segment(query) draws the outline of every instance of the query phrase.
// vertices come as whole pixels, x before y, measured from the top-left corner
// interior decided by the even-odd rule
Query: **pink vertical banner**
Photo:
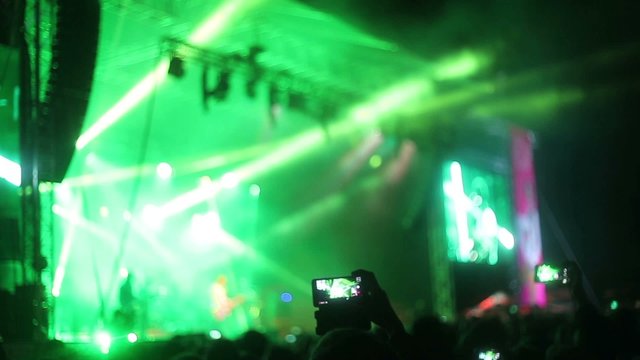
[[[525,307],[538,306],[546,306],[546,294],[544,285],[534,283],[534,267],[543,261],[539,215],[533,157],[533,141],[531,132],[515,127],[511,129],[512,147],[513,191],[514,191],[517,240],[517,255],[521,287],[520,300],[520,305]]]

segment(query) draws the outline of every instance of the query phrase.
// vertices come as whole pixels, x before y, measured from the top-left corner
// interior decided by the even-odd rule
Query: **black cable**
[[[137,162],[138,168],[138,172],[133,185],[127,208],[132,213],[137,203],[139,190],[141,185],[143,174],[143,165],[146,159],[147,154],[152,122],[154,116],[155,104],[158,83],[157,78],[154,78],[153,87],[148,102],[143,131],[141,144],[139,150],[139,154]],[[119,249],[115,259],[111,275],[111,279],[107,294],[108,298],[110,299],[115,287],[121,263],[124,256],[131,228],[130,222],[134,220],[125,221],[123,230],[120,239]],[[162,49],[160,49],[160,55],[158,59],[158,64],[162,61]]]

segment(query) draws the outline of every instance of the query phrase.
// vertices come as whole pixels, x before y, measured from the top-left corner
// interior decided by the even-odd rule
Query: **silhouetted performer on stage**
[[[114,325],[118,331],[127,332],[133,331],[136,324],[137,312],[137,300],[134,294],[134,278],[133,273],[128,273],[127,276],[121,285],[119,291],[119,308],[114,315]]]

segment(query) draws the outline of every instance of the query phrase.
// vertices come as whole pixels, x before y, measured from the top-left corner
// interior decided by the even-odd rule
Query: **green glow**
[[[220,181],[223,188],[228,189],[232,189],[237,187],[240,181],[241,180],[237,177],[239,176],[233,172],[228,172],[223,175]]]
[[[127,338],[128,342],[133,343],[137,342],[138,340],[138,336],[134,333],[129,333],[127,336]]]
[[[503,228],[499,228],[498,231],[497,237],[500,242],[507,250],[511,250],[513,249],[515,244],[515,240],[513,234],[507,230]]]
[[[185,161],[173,167],[181,176],[218,168],[242,161],[268,151],[273,146],[259,145],[245,149],[241,149],[236,151],[231,151],[221,155],[217,155],[209,156],[195,160]],[[114,182],[127,180],[139,176],[149,176],[157,174],[157,166],[150,164],[146,164],[141,166],[134,166],[125,168],[111,169],[105,171],[101,169],[94,174],[84,174],[79,176],[67,178],[63,180],[63,184],[73,187],[83,187],[114,183]],[[87,163],[89,160],[90,153],[87,157]]]
[[[221,183],[217,181],[208,180],[203,182],[195,189],[180,195],[171,200],[160,207],[157,215],[163,219],[180,213],[200,203],[205,200],[212,198],[219,193],[222,188]]]
[[[478,354],[478,359],[487,360],[496,360],[501,359],[501,354],[498,352],[491,350],[486,351],[480,352],[479,356]]]
[[[163,59],[157,67],[147,75],[92,125],[88,130],[81,134],[76,142],[76,149],[80,150],[119,120],[129,111],[143,100],[158,86],[166,80],[169,63],[169,59]]]
[[[615,311],[616,310],[618,309],[619,305],[618,301],[614,300],[612,301],[611,301],[610,305],[610,309]]]
[[[133,178],[137,176],[147,176],[155,173],[155,167],[149,164],[138,167],[132,167],[120,169],[110,170],[94,174],[86,174],[75,177],[65,178],[62,183],[71,187],[85,187],[112,183]]]
[[[143,223],[151,229],[155,230],[159,230],[163,227],[164,218],[160,212],[160,210],[158,206],[152,204],[144,205],[142,212],[142,219]]]
[[[382,164],[382,158],[381,156],[376,154],[376,155],[371,156],[369,160],[369,165],[373,168],[375,169],[380,167]]]
[[[21,182],[21,169],[19,164],[8,159],[0,155],[0,177],[6,180],[12,184],[16,186],[20,186]]]
[[[288,283],[298,291],[305,293],[309,292],[308,282],[297,275],[292,273],[285,269],[277,263],[258,253],[244,242],[220,228],[216,232],[216,243],[225,247],[234,254],[244,256],[252,260],[256,265],[264,268]],[[91,234],[103,239],[112,244],[116,244],[120,241],[116,236],[99,226],[68,210],[67,210],[57,204],[53,206],[53,212],[79,228],[89,231]],[[159,243],[147,229],[139,226],[138,222],[132,221],[132,229],[138,233],[147,243],[154,252],[162,256],[162,261],[171,266],[181,266],[164,246]],[[128,273],[125,267],[120,270],[121,275]],[[204,189],[209,189],[206,185]]]
[[[177,171],[183,174],[188,174],[210,170],[245,160],[271,151],[276,146],[269,144],[262,144],[254,146],[227,152],[219,156],[219,154],[191,161],[185,162],[178,166],[176,166]]]
[[[397,84],[373,96],[367,101],[361,105],[355,106],[347,116],[348,120],[353,119],[357,123],[365,124],[374,122],[379,118],[390,113],[395,110],[412,101],[420,99],[424,99],[424,96],[429,95],[433,92],[433,83],[429,80],[424,78],[424,74],[420,74],[415,77],[403,82]],[[358,126],[352,121],[345,121],[338,127],[339,131],[352,131],[354,126]],[[336,131],[334,127],[332,131]],[[341,128],[346,127],[346,129]]]
[[[76,212],[68,210],[57,204],[54,204],[52,209],[53,213],[69,222],[73,226],[69,229],[82,229],[99,239],[105,240],[107,244],[118,244],[119,238],[109,231],[77,214]],[[137,232],[150,248],[155,253],[161,256],[161,261],[167,264],[177,265],[173,255],[155,239],[146,227],[142,227],[137,221],[132,221],[132,215],[126,210],[123,217],[128,218],[131,223],[132,229]],[[71,241],[63,243],[63,250],[68,243],[67,255],[59,261],[59,267],[64,270],[66,266],[66,262],[71,248]],[[54,289],[58,289],[55,293],[60,294],[59,288],[64,277],[64,271],[62,271],[60,279],[58,282],[60,285],[55,286],[56,282],[54,277]],[[123,277],[128,276],[128,270],[122,266],[119,271],[119,275]]]
[[[560,278],[560,269],[559,269],[547,264],[543,264],[538,267],[536,275],[537,279],[541,282],[549,282],[557,280]]]
[[[158,164],[156,168],[156,173],[159,178],[165,180],[170,179],[173,174],[173,169],[171,165],[165,162],[161,162],[163,163]]]
[[[506,97],[506,98],[479,104],[471,108],[471,113],[477,116],[515,116],[525,114],[532,116],[538,116],[552,112],[563,106],[571,105],[581,101],[585,98],[585,94],[583,90],[575,88],[569,88],[565,89],[548,89],[534,92],[529,94]]]
[[[104,354],[109,354],[111,345],[112,343],[112,338],[110,334],[106,332],[102,331],[96,334],[96,338],[95,339],[96,343],[99,347],[101,352]]]
[[[106,240],[111,243],[118,243],[118,238],[108,231],[78,215],[74,212],[64,208],[56,203],[52,208],[53,213],[68,221],[69,223],[82,229],[87,231],[93,235],[99,238]]]
[[[330,130],[332,137],[346,136],[372,123],[379,118],[389,114],[406,103],[418,100],[433,91],[432,82],[413,78],[395,85],[386,90],[374,95],[367,101],[354,107],[338,122],[332,125]],[[233,181],[243,182],[270,171],[288,164],[319,148],[327,140],[323,129],[312,129],[293,137],[266,155],[253,161],[238,167],[233,172]],[[183,194],[170,201],[161,207],[161,216],[166,217],[177,214],[216,195],[220,189],[220,181],[213,181],[205,188],[200,187]]]
[[[209,337],[212,339],[217,340],[222,338],[222,335],[220,331],[218,330],[212,330],[210,331],[209,332]]]
[[[64,233],[64,237],[62,247],[56,269],[54,274],[54,278],[51,293],[55,297],[59,297],[62,284],[65,274],[67,264],[69,257],[70,252],[75,234],[76,226],[72,224],[69,225]],[[60,206],[54,205],[53,211],[55,214],[59,214],[61,210]]]
[[[214,244],[219,232],[222,231],[220,217],[218,211],[211,211],[204,214],[193,214],[191,218],[191,229],[190,229],[192,237],[196,245],[201,247]]]
[[[228,26],[229,22],[235,17],[245,12],[258,3],[258,0],[229,0],[224,3],[205,19],[188,38],[189,42],[196,45],[200,45],[208,42],[220,35],[224,28]]]
[[[498,263],[501,249],[511,252],[515,246],[515,239],[509,228],[511,228],[511,201],[508,182],[506,177],[493,174],[469,167],[463,168],[459,162],[455,161],[443,165],[443,187],[445,198],[445,212],[446,234],[448,241],[450,259],[462,262],[474,262],[494,265]]]
[[[360,192],[368,191],[376,189],[384,183],[383,179],[378,176],[371,176],[359,182],[357,186],[349,191],[340,191],[325,197],[309,206],[281,220],[270,228],[266,236],[268,238],[276,238],[287,234],[295,230],[301,229],[314,219],[327,214],[333,211],[337,211],[346,204],[350,196]]]
[[[476,52],[466,51],[461,52],[461,53],[443,60],[437,65],[434,71],[433,76],[435,80],[444,80],[465,78],[473,75],[489,63],[487,56]]]
[[[452,190],[451,197],[454,203],[456,223],[458,232],[459,249],[458,258],[462,261],[469,261],[469,257],[473,246],[473,242],[469,237],[469,233],[467,223],[467,209],[468,207],[463,185],[461,167],[458,162],[452,162],[450,167]]]
[[[80,150],[123,117],[128,112],[148,96],[156,87],[161,85],[166,79],[169,66],[169,59],[164,59],[155,68],[140,81],[103,115],[87,130],[79,137],[76,143],[76,148]],[[195,29],[188,38],[190,43],[199,45],[212,40],[219,35],[233,17],[238,15],[241,10],[247,10],[249,6],[257,3],[257,0],[231,0],[224,3],[203,21],[202,24]]]
[[[287,282],[298,291],[307,294],[310,292],[308,281],[293,273],[287,270],[277,263],[257,252],[251,247],[241,240],[221,229],[217,233],[217,241],[240,255],[246,256],[247,258],[252,259],[256,266],[262,266],[271,272]]]

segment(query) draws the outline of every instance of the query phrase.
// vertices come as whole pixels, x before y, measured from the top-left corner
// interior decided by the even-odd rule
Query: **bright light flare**
[[[536,274],[540,282],[550,282],[556,280],[560,278],[560,270],[553,267],[551,265],[543,264],[544,265],[540,265],[537,269],[537,274]]]
[[[152,229],[157,230],[161,229],[164,221],[164,217],[160,210],[158,206],[152,204],[148,204],[143,207],[142,214],[142,219],[143,223]]]
[[[8,159],[0,155],[0,178],[3,178],[12,184],[16,186],[21,186],[21,169],[19,164]]]
[[[112,343],[112,338],[110,334],[106,332],[102,331],[101,331],[96,334],[96,336],[95,340],[97,345],[99,346],[101,353],[105,354],[109,354],[111,345]]]
[[[108,207],[106,206],[101,206],[99,210],[100,215],[102,218],[106,218],[109,217],[110,213],[110,211]]]
[[[232,189],[237,187],[240,181],[241,180],[237,177],[239,176],[233,172],[228,172],[223,175],[221,179],[221,184],[223,188],[228,189]]]
[[[511,250],[513,249],[515,244],[515,240],[513,234],[506,229],[501,227],[500,227],[498,231],[497,237],[500,242],[507,250]]]
[[[82,150],[88,143],[92,141],[124,116],[129,111],[143,100],[158,86],[166,80],[169,63],[169,59],[164,59],[156,67],[153,71],[148,74],[123,97],[91,126],[87,131],[80,135],[76,143],[76,150]]]
[[[467,50],[453,56],[443,59],[435,68],[433,76],[435,80],[445,80],[466,78],[475,74],[481,69],[489,63],[489,58],[484,54]]]
[[[62,248],[56,269],[54,274],[54,278],[51,293],[53,297],[60,297],[61,288],[65,275],[66,268],[68,261],[73,241],[75,234],[76,226],[70,225],[65,233],[63,241]],[[55,209],[59,210],[58,208]]]
[[[214,244],[217,237],[216,235],[221,231],[221,222],[219,214],[217,211],[211,211],[204,214],[193,214],[191,218],[191,225],[190,230],[192,238],[196,244],[201,246]]]
[[[133,343],[137,342],[138,340],[138,336],[134,333],[129,333],[127,336],[127,338],[128,342]]]
[[[165,180],[170,179],[173,174],[173,170],[172,166],[168,163],[164,162],[162,162],[157,165],[156,169],[156,173],[159,178]]]

